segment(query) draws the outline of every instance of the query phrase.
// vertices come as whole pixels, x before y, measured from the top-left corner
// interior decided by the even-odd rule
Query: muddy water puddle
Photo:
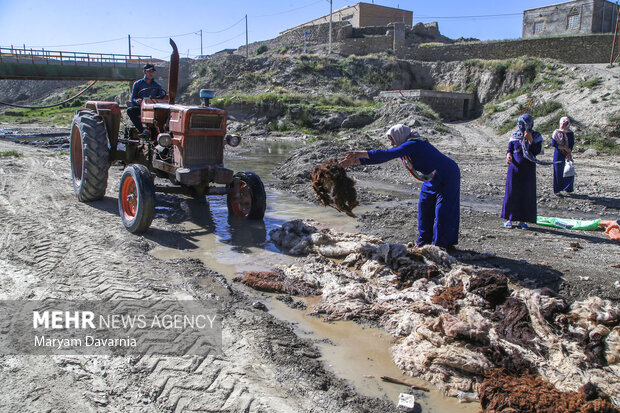
[[[267,209],[263,222],[241,223],[229,220],[225,197],[207,197],[207,207],[198,211],[200,215],[185,223],[186,232],[185,237],[192,240],[193,248],[179,249],[160,246],[151,251],[153,255],[161,259],[194,258],[202,260],[206,266],[221,273],[229,280],[245,271],[270,270],[277,264],[294,263],[294,258],[281,253],[269,240],[268,233],[288,220],[302,218],[312,218],[334,230],[345,231],[355,231],[355,220],[328,208],[317,206],[300,200],[285,192],[273,189],[270,184],[274,181],[271,172],[275,166],[284,161],[295,144],[287,142],[269,142],[243,155],[243,159],[230,159],[225,165],[235,171],[251,170],[259,175],[265,183],[267,191]],[[261,293],[246,288],[247,293],[254,299],[265,303],[269,312],[279,319],[290,323],[300,337],[313,340],[320,349],[325,365],[338,376],[350,382],[360,394],[387,399],[397,404],[399,393],[409,390],[406,386],[383,382],[380,377],[385,376],[400,379],[415,385],[430,388],[430,392],[415,391],[416,399],[423,412],[472,412],[480,410],[477,403],[461,404],[454,398],[447,398],[429,383],[403,375],[400,370],[392,361],[389,349],[392,344],[392,338],[382,330],[358,325],[352,322],[327,323],[307,314],[319,298],[305,299],[308,310],[292,309],[274,298],[278,295]],[[363,213],[371,207],[360,208],[355,213]],[[158,210],[156,214],[165,214],[165,210]]]

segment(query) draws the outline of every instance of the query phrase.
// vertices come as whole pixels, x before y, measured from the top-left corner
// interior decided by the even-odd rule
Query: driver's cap
[[[149,63],[148,63],[144,65],[143,70],[146,71],[155,71],[155,68],[153,64]]]

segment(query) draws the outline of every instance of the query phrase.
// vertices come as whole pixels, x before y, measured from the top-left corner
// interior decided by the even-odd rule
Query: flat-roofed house
[[[523,21],[522,34],[523,38],[539,36],[571,34],[605,33],[614,32],[617,23],[618,5],[606,0],[576,0],[527,10],[523,11]]]

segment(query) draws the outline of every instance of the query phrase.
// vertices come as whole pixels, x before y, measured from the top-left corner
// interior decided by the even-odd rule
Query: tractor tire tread
[[[82,136],[82,151],[83,161],[82,179],[79,185],[73,184],[78,200],[82,202],[87,202],[99,200],[104,196],[107,188],[109,159],[109,152],[107,132],[105,126],[101,117],[91,110],[78,110],[74,117],[71,130],[73,135],[74,124],[78,127]]]

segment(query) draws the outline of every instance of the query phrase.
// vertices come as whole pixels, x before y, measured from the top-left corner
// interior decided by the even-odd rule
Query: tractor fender
[[[120,106],[117,102],[101,101],[87,101],[85,107],[95,112],[103,119],[107,134],[111,150],[115,150],[118,141],[121,119],[121,113]]]

